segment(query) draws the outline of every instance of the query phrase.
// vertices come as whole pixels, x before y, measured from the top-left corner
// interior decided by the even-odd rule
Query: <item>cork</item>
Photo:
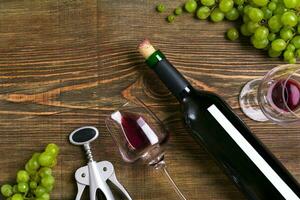
[[[153,47],[148,39],[145,39],[138,47],[138,49],[142,56],[146,59],[147,59],[156,51],[154,47]]]

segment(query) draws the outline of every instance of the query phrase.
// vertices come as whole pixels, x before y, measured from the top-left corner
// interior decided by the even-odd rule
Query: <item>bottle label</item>
[[[259,169],[273,185],[280,193],[286,200],[300,200],[300,199],[292,190],[281,178],[272,168],[265,160],[255,149],[243,136],[233,125],[225,116],[215,105],[212,105],[207,109],[209,112],[224,129],[235,142]]]

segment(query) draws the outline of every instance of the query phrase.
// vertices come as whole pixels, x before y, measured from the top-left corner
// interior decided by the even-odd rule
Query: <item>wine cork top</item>
[[[145,39],[138,47],[138,49],[142,56],[146,59],[147,59],[156,51],[154,47],[153,47],[148,39]]]

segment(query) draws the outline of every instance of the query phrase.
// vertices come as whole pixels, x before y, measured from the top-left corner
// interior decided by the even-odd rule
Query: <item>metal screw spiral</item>
[[[89,161],[89,162],[93,162],[94,161],[93,158],[91,149],[89,144],[84,144],[84,148],[86,152],[87,157]]]

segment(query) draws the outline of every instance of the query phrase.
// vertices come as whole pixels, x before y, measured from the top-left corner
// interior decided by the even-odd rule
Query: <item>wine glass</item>
[[[108,117],[105,121],[107,127],[111,135],[118,146],[121,155],[124,161],[132,163],[140,159],[147,164],[162,172],[170,183],[180,199],[185,200],[186,199],[179,189],[174,181],[169,174],[164,159],[166,144],[169,136],[169,132],[158,118],[141,100],[137,99],[139,105],[129,102],[126,103]]]
[[[256,121],[265,121],[270,120],[276,123],[284,126],[293,125],[298,125],[300,122],[300,65],[294,64],[287,64],[285,65],[280,65],[276,67],[271,70],[262,78],[253,80],[245,84],[240,94],[239,101],[242,111],[250,118]]]

